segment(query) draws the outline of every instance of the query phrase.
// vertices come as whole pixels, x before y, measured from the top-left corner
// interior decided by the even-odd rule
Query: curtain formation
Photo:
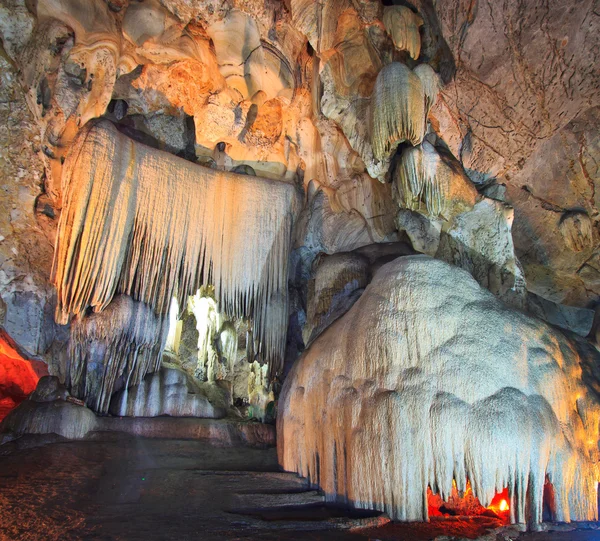
[[[73,316],[84,317],[88,311],[101,312],[107,308],[116,294],[124,294],[149,306],[159,318],[165,320],[173,295],[184,301],[203,284],[213,284],[220,309],[230,317],[251,318],[261,358],[270,364],[272,373],[278,372],[283,359],[287,326],[287,270],[292,227],[301,202],[295,186],[282,182],[208,169],[133,141],[122,134],[107,120],[89,122],[76,139],[64,164],[63,181],[64,204],[59,224],[52,277],[58,296],[56,320],[65,325]],[[106,339],[113,340],[121,331],[113,327]],[[161,341],[153,326],[147,326],[157,344]]]

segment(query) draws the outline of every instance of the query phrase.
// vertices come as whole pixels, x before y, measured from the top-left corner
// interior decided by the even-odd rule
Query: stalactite
[[[66,383],[75,395],[85,400],[89,407],[99,412],[107,412],[117,380],[123,376],[125,387],[138,385],[147,373],[156,371],[159,367],[168,329],[168,319],[155,313],[149,305],[135,301],[126,295],[118,295],[102,312],[87,314],[80,314],[73,319],[71,326],[71,337],[69,349],[70,367]]]
[[[589,216],[585,211],[578,210],[564,212],[559,221],[559,230],[567,247],[574,252],[580,252],[593,247],[593,227],[592,222]]]
[[[452,172],[448,166],[444,164],[433,146],[428,141],[424,141],[422,145],[405,149],[402,154],[394,175],[394,180],[397,197],[401,206],[413,210],[421,210],[424,203],[428,213],[434,217],[444,214],[447,210]]]
[[[237,354],[238,344],[236,328],[233,322],[229,321],[225,321],[222,325],[219,331],[219,341],[220,355],[226,362],[227,372],[230,377],[233,377],[233,372]]]
[[[232,317],[252,318],[254,334],[260,345],[260,356],[277,373],[283,358],[287,325],[287,266],[293,220],[298,210],[300,198],[294,186],[286,183],[208,169],[134,142],[120,133],[107,120],[89,123],[80,133],[66,159],[63,177],[64,205],[60,220],[52,274],[58,297],[56,319],[64,324],[74,315],[84,314],[89,307],[99,313],[107,307],[116,293],[123,293],[150,306],[161,318],[166,316],[173,294],[185,300],[203,284],[213,284],[220,310]]]
[[[403,51],[407,51],[410,55],[415,60],[419,57],[421,48],[420,28],[424,23],[423,19],[409,8],[404,6],[389,6],[384,9],[383,18],[383,23],[388,33],[391,37],[396,48]]]
[[[413,145],[420,144],[425,134],[426,121],[425,96],[423,85],[419,76],[404,64],[395,62],[384,67],[378,75],[373,92],[371,106],[372,126],[371,141],[375,158],[383,161],[401,142],[406,141]]]
[[[414,68],[413,72],[418,76],[421,82],[425,100],[425,119],[427,119],[431,108],[435,102],[440,89],[440,85],[441,85],[439,77],[429,64],[420,64]]]

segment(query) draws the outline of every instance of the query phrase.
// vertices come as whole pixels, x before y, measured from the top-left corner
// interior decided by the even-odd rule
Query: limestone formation
[[[56,229],[56,216],[53,209],[41,193],[41,185],[45,176],[43,165],[37,156],[40,146],[39,126],[35,123],[35,117],[28,108],[16,67],[0,54],[0,288],[0,324],[30,355],[43,356],[54,339],[55,329],[51,322],[53,318],[52,289],[48,281]],[[18,22],[11,30],[17,31],[13,37],[26,40],[28,35]],[[20,14],[24,16],[25,6],[22,11],[15,6],[10,9],[11,15]],[[0,19],[9,25],[12,19],[7,20],[4,15]],[[5,40],[3,45],[9,50],[9,42]]]
[[[381,160],[385,159],[399,144],[405,141],[414,146],[421,143],[425,134],[426,124],[425,93],[421,80],[410,68],[399,62],[395,62],[382,69],[375,84],[371,106],[372,116],[372,130],[371,141],[375,158]]]
[[[89,124],[79,136],[65,164],[64,187],[66,206],[61,215],[53,275],[58,294],[57,318],[64,323],[73,315],[83,314],[89,307],[99,313],[107,307],[117,291],[147,304],[160,317],[165,317],[175,290],[185,300],[203,284],[214,285],[216,298],[222,310],[231,316],[252,318],[263,357],[277,372],[285,347],[287,262],[292,225],[298,204],[295,188],[284,183],[210,170],[135,143],[122,135],[108,122]],[[269,214],[262,214],[260,202],[267,194],[271,202]],[[256,242],[250,242],[246,236],[251,231]]]
[[[419,252],[432,256],[436,254],[439,246],[442,224],[440,220],[432,219],[420,213],[405,209],[400,209],[396,217],[396,225],[399,231],[407,234],[414,249]]]
[[[437,257],[468,271],[483,286],[515,306],[523,308],[525,289],[525,282],[520,265],[515,253],[511,231],[515,211],[506,204],[490,199],[484,198],[475,205],[473,209],[456,216],[441,236]]]
[[[456,213],[458,208],[468,208],[474,205],[476,198],[476,192],[469,181],[458,171],[445,161],[436,150],[428,141],[424,141],[422,145],[405,149],[402,153],[394,175],[394,186],[397,200],[401,207],[424,212],[434,218],[442,216],[449,217],[449,212]]]
[[[346,253],[338,253],[330,256],[324,256],[316,260],[313,264],[316,268],[313,278],[309,281],[308,290],[307,324],[303,330],[304,342],[307,346],[321,333],[348,310],[358,298],[370,280],[369,260],[360,254]]]
[[[55,394],[52,396],[45,392],[32,394],[29,400],[23,402],[8,414],[0,424],[0,442],[7,441],[26,434],[54,434],[71,439],[79,439],[83,438],[96,427],[97,420],[95,414],[89,409],[82,405],[65,400],[64,395]],[[48,378],[41,378],[40,383],[43,387],[54,386],[55,381]]]
[[[66,381],[68,387],[75,396],[84,400],[94,411],[107,412],[110,402],[111,396],[118,388],[118,383],[127,386],[139,384],[147,373],[157,371],[160,365],[162,351],[166,340],[167,326],[163,318],[155,313],[152,307],[142,302],[137,302],[127,295],[119,295],[101,312],[77,315],[71,323],[71,337],[69,346],[70,366]]]
[[[585,212],[577,211],[567,212],[561,217],[559,224],[559,229],[563,237],[565,244],[574,252],[580,252],[593,246],[593,237],[592,224],[589,216]]]
[[[542,521],[542,501],[546,476],[554,487],[555,499],[552,510],[555,521],[595,520],[597,516],[597,448],[600,407],[584,376],[598,357],[581,357],[575,345],[549,326],[510,309],[478,285],[467,273],[425,256],[402,257],[382,267],[355,305],[314,342],[286,379],[279,403],[278,430],[278,454],[282,467],[308,477],[312,484],[321,486],[330,501],[344,501],[362,508],[383,510],[396,520],[427,520],[427,486],[447,500],[455,480],[458,490],[464,490],[468,479],[477,498],[487,507],[495,494],[509,487],[511,522],[527,522],[526,505],[533,525]]]
[[[77,0],[38,0],[36,8],[39,22],[46,18],[57,20],[74,31],[74,45],[68,53],[69,61],[78,66],[85,75],[81,85],[89,91],[82,93],[75,118],[78,125],[83,126],[89,120],[99,116],[105,111],[112,96],[112,92],[119,68],[120,48],[120,39],[115,22],[105,2],[98,0],[82,3]]]
[[[270,412],[272,422],[274,411],[269,412],[269,408],[273,409],[275,401],[275,397],[272,386],[269,381],[267,366],[261,366],[258,362],[254,361],[251,366],[248,381],[248,400],[251,409],[250,413],[250,417],[260,420],[264,422]]]
[[[110,412],[119,416],[146,417],[154,417],[164,415],[179,417],[219,418],[224,416],[225,411],[214,407],[186,373],[176,367],[163,364],[159,370],[147,375],[139,384],[115,393],[112,398],[110,406]]]
[[[250,433],[279,415],[282,462],[324,488],[328,498],[386,510],[396,519],[425,519],[428,486],[456,512],[474,508],[458,496],[468,482],[485,507],[495,493],[508,486],[512,520],[540,522],[541,491],[546,472],[555,489],[557,503],[546,502],[559,520],[594,518],[600,386],[596,365],[600,315],[600,178],[599,21],[594,2],[517,2],[337,0],[0,0],[0,324],[19,345],[20,359],[41,358],[55,379],[43,380],[30,400],[24,400],[34,384],[3,376],[24,367],[13,358],[0,365],[0,392],[15,384],[25,405],[10,418],[10,438],[32,430],[80,438],[112,415],[238,417]],[[152,427],[193,426],[193,419],[111,420],[154,435]],[[197,422],[207,432],[226,433],[225,424]],[[91,411],[102,414],[102,422],[92,422]],[[417,252],[433,256],[400,259]]]
[[[387,31],[390,35],[396,48],[402,51],[407,51],[412,59],[415,60],[419,58],[421,47],[421,39],[419,29],[424,23],[423,19],[409,8],[405,6],[397,5],[399,6],[389,6],[384,9],[383,18],[383,23]]]
[[[358,176],[349,181],[336,183],[333,187],[323,186],[312,180],[307,187],[307,203],[296,225],[296,243],[307,247],[316,253],[320,251],[330,254],[342,251],[350,251],[362,246],[377,242],[396,240],[394,228],[394,206],[389,185],[384,185],[366,176]]]

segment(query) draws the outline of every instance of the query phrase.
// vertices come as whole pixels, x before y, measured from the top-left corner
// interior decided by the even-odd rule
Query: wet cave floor
[[[169,540],[330,540],[334,541],[389,540],[473,539],[489,534],[484,539],[510,539],[503,534],[490,534],[500,523],[490,517],[434,519],[429,523],[392,523],[382,526],[377,516],[324,505],[320,494],[309,489],[302,478],[278,470],[275,448],[259,449],[238,446],[224,448],[193,440],[153,439],[117,433],[96,433],[85,441],[68,441],[55,437],[53,443],[31,436],[0,447],[0,540]],[[519,539],[535,541],[583,541],[600,540],[600,531],[588,524],[575,531],[522,534]]]

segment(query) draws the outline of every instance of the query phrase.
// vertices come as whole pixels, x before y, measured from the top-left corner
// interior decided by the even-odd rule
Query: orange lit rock
[[[4,330],[0,327],[0,420],[4,418],[8,412],[26,398],[35,388],[40,377],[48,374],[46,364],[40,361],[30,360],[21,352],[16,344]]]

